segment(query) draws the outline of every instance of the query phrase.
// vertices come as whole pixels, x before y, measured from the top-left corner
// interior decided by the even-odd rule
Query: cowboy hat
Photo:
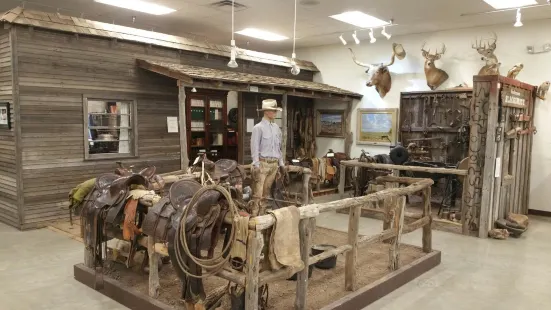
[[[274,99],[266,99],[262,101],[262,109],[257,109],[257,111],[282,111],[282,108],[277,107],[277,101]]]

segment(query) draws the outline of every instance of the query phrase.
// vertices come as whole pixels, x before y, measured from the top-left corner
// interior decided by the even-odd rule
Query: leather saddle
[[[212,257],[220,235],[227,209],[223,207],[219,200],[221,196],[219,192],[214,190],[204,192],[194,205],[189,204],[192,198],[202,186],[198,182],[191,180],[181,180],[172,185],[169,192],[169,199],[158,203],[152,208],[146,217],[144,225],[144,233],[151,233],[155,235],[155,239],[161,240],[166,235],[170,259],[177,274],[183,283],[182,298],[191,303],[196,303],[199,299],[204,300],[206,296],[204,290],[202,279],[187,276],[184,269],[195,275],[202,275],[202,269],[190,258],[186,256],[182,245],[181,236],[177,232],[183,221],[189,252],[196,257],[202,257],[201,251],[208,250],[208,257]],[[190,208],[184,220],[183,215],[186,208]],[[174,208],[175,212],[169,211],[168,203]]]

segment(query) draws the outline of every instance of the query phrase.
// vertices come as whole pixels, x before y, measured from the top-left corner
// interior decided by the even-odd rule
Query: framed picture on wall
[[[345,111],[343,110],[317,110],[316,128],[318,137],[324,137],[345,138],[345,115],[344,117]]]
[[[387,145],[395,145],[397,137],[396,134],[397,119],[398,109],[358,109],[357,112],[358,117],[357,124],[356,144]]]
[[[0,102],[0,128],[4,128],[11,129],[10,114],[10,103],[8,102]]]

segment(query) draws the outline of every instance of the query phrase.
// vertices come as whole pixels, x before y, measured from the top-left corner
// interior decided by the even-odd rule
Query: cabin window
[[[84,101],[85,118],[85,159],[98,159],[118,157],[131,157],[137,155],[135,140],[136,133],[135,126],[135,116],[136,106],[135,101],[131,100],[86,98]]]

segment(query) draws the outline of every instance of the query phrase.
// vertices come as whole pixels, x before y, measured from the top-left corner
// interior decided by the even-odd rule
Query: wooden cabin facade
[[[229,47],[197,42],[178,37],[55,14],[16,8],[0,17],[0,104],[9,103],[9,126],[0,126],[0,221],[21,229],[41,227],[50,221],[68,217],[67,204],[69,191],[79,183],[116,168],[116,161],[123,161],[125,165],[134,165],[138,168],[148,164],[155,165],[159,173],[181,170],[187,165],[186,126],[182,100],[184,96],[182,81],[194,87],[247,91],[243,88],[230,87],[204,79],[199,81],[154,71],[138,66],[137,59],[160,63],[181,64],[228,71]],[[276,78],[276,84],[289,79],[311,84],[316,68],[311,62],[297,61],[302,71],[297,77],[289,74],[290,58],[245,50],[238,57],[239,67],[236,72]],[[94,105],[106,105],[106,110],[124,106],[122,114],[127,115],[125,126],[125,143],[118,141],[119,153],[94,153],[90,141],[92,112],[102,114]],[[178,117],[180,130],[176,133],[167,131],[167,117]],[[351,99],[358,95],[337,90],[336,96]],[[265,88],[280,94],[290,91],[290,86],[283,90],[279,90],[274,85]],[[311,90],[307,95],[320,96]],[[332,89],[325,93],[331,95]]]

